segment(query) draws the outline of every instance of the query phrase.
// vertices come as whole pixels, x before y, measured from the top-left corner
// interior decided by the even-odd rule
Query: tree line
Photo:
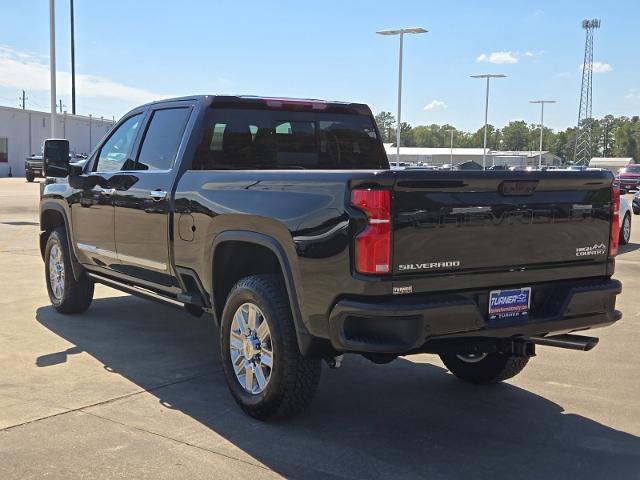
[[[632,157],[636,162],[640,162],[640,116],[632,117],[607,115],[600,119],[586,119],[592,122],[592,157]],[[453,146],[456,148],[465,147],[483,148],[484,126],[473,132],[461,131],[449,124],[441,125],[436,124],[412,126],[403,121],[400,126],[401,134],[401,146],[414,147],[450,147],[450,131],[454,130]],[[501,129],[488,124],[487,133],[487,148],[494,150],[504,150],[535,151],[539,150],[540,125],[528,124],[524,121],[512,121]],[[545,127],[543,133],[543,150],[548,150],[567,161],[573,160],[577,127],[571,127],[559,132]],[[381,111],[375,118],[384,142],[396,144],[396,118],[389,112]]]

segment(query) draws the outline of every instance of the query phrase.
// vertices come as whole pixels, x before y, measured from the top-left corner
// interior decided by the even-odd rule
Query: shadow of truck
[[[37,309],[37,321],[75,346],[62,352],[49,352],[34,360],[42,368],[68,361],[69,355],[84,351],[102,363],[110,373],[121,375],[157,397],[162,406],[184,413],[196,421],[198,432],[186,428],[174,429],[146,414],[135,419],[136,411],[126,408],[135,396],[111,405],[121,411],[121,421],[138,423],[149,431],[207,449],[220,449],[230,441],[228,455],[249,455],[282,476],[298,478],[506,478],[640,478],[640,439],[579,415],[564,413],[562,406],[508,383],[483,388],[463,384],[437,366],[400,360],[387,365],[376,366],[361,358],[350,355],[341,369],[324,373],[319,391],[309,411],[286,423],[261,423],[244,416],[228,393],[218,360],[217,337],[212,319],[205,317],[196,319],[182,312],[132,297],[96,299],[88,312],[81,316],[62,316],[49,306]]]

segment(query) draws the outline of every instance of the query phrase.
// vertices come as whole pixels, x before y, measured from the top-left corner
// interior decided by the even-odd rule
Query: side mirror
[[[63,178],[68,176],[69,172],[69,141],[65,139],[47,139],[44,141],[43,152],[43,167],[45,177],[52,177]]]
[[[628,193],[626,189],[621,189],[619,190],[620,194],[621,195],[626,195]]]

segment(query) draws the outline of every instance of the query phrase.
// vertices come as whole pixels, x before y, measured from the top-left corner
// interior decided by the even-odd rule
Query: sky
[[[637,29],[640,1],[471,1],[401,1],[324,0],[320,3],[296,1],[224,1],[75,0],[76,75],[77,113],[117,119],[136,105],[157,99],[190,94],[243,94],[367,102],[374,112],[397,111],[398,37],[375,35],[377,30],[419,26],[430,32],[404,36],[403,120],[413,125],[445,123],[470,132],[482,127],[484,120],[485,83],[469,76],[482,73],[504,73],[508,78],[492,80],[488,122],[501,127],[515,119],[538,124],[540,108],[528,100],[546,99],[559,101],[545,108],[545,126],[560,130],[576,124],[585,36],[580,22],[585,18],[601,18],[602,26],[594,35],[593,113],[597,118],[606,114],[633,116],[640,114],[640,69]],[[0,34],[0,105],[18,106],[22,88],[26,91],[28,109],[49,110],[49,13],[47,0],[0,0],[3,24]],[[70,90],[69,1],[56,0],[56,37],[58,98],[62,99],[64,110],[71,111]]]

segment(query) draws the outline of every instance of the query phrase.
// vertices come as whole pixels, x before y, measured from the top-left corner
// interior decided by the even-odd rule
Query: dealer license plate
[[[529,314],[531,291],[531,286],[522,288],[499,290],[491,291],[489,295],[489,307],[488,311],[489,319],[493,320],[498,319],[512,318],[526,316]]]

